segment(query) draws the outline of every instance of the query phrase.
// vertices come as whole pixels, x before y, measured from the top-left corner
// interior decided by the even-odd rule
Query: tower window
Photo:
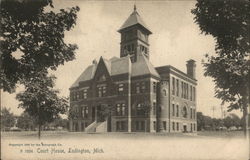
[[[153,92],[156,93],[157,87],[157,83],[155,82],[153,82]]]
[[[153,102],[153,115],[156,115],[156,102]]]

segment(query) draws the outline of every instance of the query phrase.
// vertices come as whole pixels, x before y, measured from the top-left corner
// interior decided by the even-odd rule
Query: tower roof
[[[140,25],[141,26],[150,34],[152,33],[148,28],[147,26],[139,14],[136,9],[136,6],[134,6],[134,10],[128,18],[120,28],[118,31],[119,32],[120,32],[125,29],[132,26],[136,25]]]

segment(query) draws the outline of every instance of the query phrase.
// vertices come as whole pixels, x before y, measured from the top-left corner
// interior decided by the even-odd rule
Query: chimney
[[[189,59],[191,60],[188,60],[186,65],[187,67],[187,75],[192,78],[195,79],[196,77],[196,71],[195,73],[196,66],[195,61],[193,59]]]
[[[92,62],[92,64],[96,65],[97,63],[96,59],[95,58]]]

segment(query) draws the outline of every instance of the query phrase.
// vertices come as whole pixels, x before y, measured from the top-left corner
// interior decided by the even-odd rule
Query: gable
[[[93,78],[94,81],[97,82],[105,81],[107,80],[111,80],[110,75],[110,69],[107,67],[111,67],[109,65],[109,61],[105,60],[101,57],[97,66],[95,74]]]

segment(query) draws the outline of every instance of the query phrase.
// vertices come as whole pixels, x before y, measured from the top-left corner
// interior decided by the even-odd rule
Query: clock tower
[[[118,31],[121,35],[120,52],[120,57],[124,57],[129,55],[131,58],[131,62],[133,63],[137,61],[137,59],[139,52],[143,54],[149,59],[149,43],[148,39],[150,34],[152,34],[152,33],[146,26],[144,22],[138,13],[136,9],[136,6],[134,6],[134,10]]]

